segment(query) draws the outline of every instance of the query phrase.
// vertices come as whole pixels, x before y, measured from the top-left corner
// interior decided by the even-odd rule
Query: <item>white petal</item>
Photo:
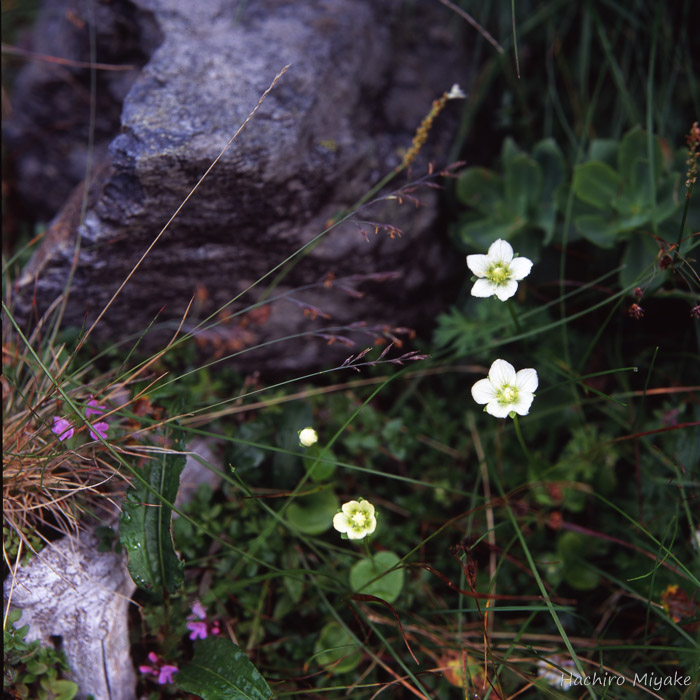
[[[533,393],[519,393],[517,401],[508,406],[509,411],[514,411],[520,415],[527,415],[528,413],[534,398]]]
[[[532,261],[524,257],[515,257],[509,265],[512,279],[519,281],[529,275],[533,265]]]
[[[360,504],[356,501],[352,500],[351,501],[344,503],[341,507],[342,512],[349,518],[358,510]]]
[[[513,258],[513,248],[508,242],[502,239],[498,239],[489,247],[488,256],[491,262],[504,262],[509,263]]]
[[[486,404],[493,400],[497,394],[496,390],[489,379],[482,379],[473,384],[471,391],[473,399],[479,404]]]
[[[343,513],[337,513],[333,519],[333,527],[338,531],[342,533],[348,532],[349,527],[348,520],[347,516]]]
[[[374,517],[375,509],[373,505],[368,501],[360,501],[360,510],[366,514],[370,518]]]
[[[499,418],[503,418],[507,417],[511,410],[513,410],[511,404],[502,404],[499,402],[494,400],[486,406],[486,412],[495,417]]]
[[[361,531],[359,532],[355,530],[351,529],[350,528],[347,532],[348,539],[361,539],[365,537],[366,533],[365,531]]]
[[[366,531],[366,534],[371,534],[375,531],[377,523],[376,518],[372,518],[369,526]]]
[[[526,392],[532,393],[538,388],[538,376],[536,370],[532,369],[523,369],[517,372],[515,382],[518,389],[519,393]]]
[[[499,388],[514,384],[516,379],[516,373],[514,367],[506,361],[501,359],[496,359],[492,364],[488,374],[488,378],[494,386]]]
[[[505,301],[510,298],[516,293],[518,284],[515,280],[510,279],[503,284],[496,286],[495,293],[499,300]]]
[[[490,264],[489,258],[485,255],[481,254],[474,254],[472,255],[468,255],[466,259],[468,268],[476,275],[479,277],[485,276]]]
[[[498,288],[494,283],[487,279],[477,279],[471,291],[471,295],[482,298],[489,297],[496,293]]]

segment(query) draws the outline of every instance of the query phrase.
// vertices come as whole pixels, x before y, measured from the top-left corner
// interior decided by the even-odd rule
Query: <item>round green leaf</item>
[[[333,492],[327,488],[314,493],[298,498],[289,507],[286,514],[290,524],[304,534],[316,535],[324,532],[331,527],[333,518],[339,507],[339,501]]]
[[[310,477],[315,482],[319,482],[327,480],[334,472],[336,468],[335,457],[330,450],[326,450],[324,454],[323,448],[315,445],[307,449],[307,453],[303,458],[304,466]],[[323,454],[322,462],[317,459]]]
[[[357,642],[343,625],[333,620],[324,626],[314,647],[316,661],[332,673],[344,673],[352,670],[359,664],[362,655],[361,650]]]
[[[403,587],[404,581],[404,569],[397,569],[384,574],[398,564],[400,560],[395,553],[388,551],[382,551],[369,558],[362,559],[353,566],[350,572],[350,584],[352,589],[359,593],[376,596],[390,603],[394,602],[398,597]]]

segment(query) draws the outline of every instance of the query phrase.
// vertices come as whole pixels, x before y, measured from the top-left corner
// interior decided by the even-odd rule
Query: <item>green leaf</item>
[[[78,685],[72,681],[62,679],[52,681],[50,688],[54,694],[53,696],[54,700],[72,700],[76,695],[78,691]]]
[[[625,250],[622,260],[623,268],[620,272],[620,284],[624,287],[639,283],[643,280],[643,276],[648,267],[653,263],[659,251],[658,243],[649,235],[640,233],[631,236]]]
[[[617,166],[617,154],[619,147],[619,141],[616,139],[594,139],[590,145],[588,153],[588,161],[601,161],[612,167]]]
[[[472,167],[465,170],[460,176],[457,182],[456,193],[461,202],[476,209],[485,214],[489,213],[494,204],[503,199],[503,181],[494,171],[481,167]]]
[[[343,673],[353,670],[360,662],[362,654],[357,642],[343,625],[333,620],[324,626],[314,647],[316,661],[332,673]]]
[[[213,637],[209,637],[195,644],[193,659],[178,672],[174,679],[176,685],[183,691],[193,693],[205,700],[268,700],[272,695],[272,691],[260,673],[240,648],[229,640]]]
[[[504,204],[499,202],[492,214],[487,217],[476,220],[467,221],[458,225],[457,231],[462,243],[473,252],[473,249],[486,251],[491,244],[499,238],[510,240],[515,233],[528,224],[526,220],[507,210]]]
[[[601,248],[612,248],[616,241],[617,234],[620,232],[619,222],[615,219],[604,218],[602,215],[583,215],[576,218],[574,221],[576,227],[582,236]]]
[[[602,162],[592,161],[579,166],[575,168],[572,185],[576,196],[584,202],[600,210],[609,210],[612,202],[622,189],[622,179],[611,167]]]
[[[394,602],[401,592],[404,582],[404,570],[401,568],[389,571],[400,562],[399,556],[390,551],[381,551],[369,558],[362,559],[353,566],[350,572],[350,584],[352,589],[359,593],[376,596],[390,603]]]
[[[543,245],[549,245],[554,235],[556,215],[556,193],[563,183],[566,170],[566,166],[562,153],[553,139],[545,139],[536,144],[533,153],[533,157],[538,164],[542,174],[542,184],[539,204],[537,208],[533,223],[545,231]]]
[[[525,154],[519,154],[511,159],[506,166],[505,177],[505,192],[506,206],[517,215],[526,219],[534,208],[540,197],[542,185],[542,173],[537,162]]]
[[[183,564],[174,549],[171,532],[171,509],[163,500],[174,503],[179,486],[180,475],[185,463],[185,456],[181,454],[163,454],[159,458],[146,461],[141,475],[154,490],[150,490],[138,480],[128,489],[120,518],[119,529],[120,541],[127,551],[129,572],[133,580],[140,588],[158,593],[164,590],[172,593],[181,586],[183,579]]]
[[[627,132],[622,139],[617,156],[617,169],[626,184],[635,189],[641,186],[648,187],[648,172],[650,155],[648,149],[648,138],[646,132],[637,127]],[[657,138],[653,137],[653,145],[652,150],[654,179],[657,183],[662,172],[663,158],[660,144]],[[639,161],[643,161],[647,164],[645,169],[647,183],[640,181],[637,170]]]
[[[233,442],[227,457],[228,461],[235,470],[239,472],[244,472],[258,467],[264,460],[266,456],[266,451],[258,447],[237,442]],[[264,437],[265,427],[262,423],[248,422],[239,426],[237,430],[236,438],[250,442],[264,442]]]
[[[304,466],[312,481],[317,482],[321,482],[327,480],[335,471],[336,467],[334,454],[329,450],[323,451],[323,447],[316,444],[308,448],[303,458]],[[323,454],[322,461],[317,460]]]
[[[521,149],[517,145],[511,137],[507,137],[503,143],[501,153],[501,161],[503,169],[507,170],[509,163],[520,154],[522,153]]]
[[[311,494],[297,498],[288,508],[286,514],[288,522],[303,534],[316,535],[323,533],[331,527],[333,518],[339,507],[339,502],[332,490],[327,488]]]

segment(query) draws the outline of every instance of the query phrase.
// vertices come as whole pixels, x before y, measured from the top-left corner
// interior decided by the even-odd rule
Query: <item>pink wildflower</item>
[[[107,407],[103,405],[98,405],[97,401],[91,394],[90,399],[87,403],[88,408],[86,408],[85,413],[86,417],[89,417],[91,415],[101,415]]]
[[[179,671],[178,667],[171,665],[164,664],[160,669],[158,681],[159,684],[173,683],[173,675]]]
[[[206,610],[199,600],[195,600],[195,601],[191,608],[192,614],[187,619],[195,619],[206,620]]]
[[[208,632],[207,623],[204,621],[188,621],[186,624],[187,628],[192,632],[189,637],[191,640],[200,639],[204,639],[208,636]]]
[[[177,666],[163,663],[155,652],[151,652],[147,655],[149,660],[154,666],[142,665],[138,667],[140,672],[148,675],[157,676],[157,682],[162,685],[173,682],[173,675],[179,671]]]
[[[188,616],[186,626],[191,632],[189,637],[191,640],[200,639],[205,639],[209,633],[216,636],[220,633],[220,629],[218,621],[207,623],[206,618],[206,610],[198,599],[192,606],[192,613]]]
[[[107,431],[109,427],[106,422],[101,422],[97,423],[94,423],[92,427],[89,431],[90,435],[93,438],[91,439],[98,440],[100,436],[102,439],[106,439],[107,435]]]
[[[73,425],[66,419],[57,417],[53,417],[53,423],[52,432],[57,435],[60,441],[63,441],[72,437],[74,433]]]

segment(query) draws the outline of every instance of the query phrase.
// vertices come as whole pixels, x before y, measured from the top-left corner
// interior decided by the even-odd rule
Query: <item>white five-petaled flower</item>
[[[310,427],[308,427],[298,431],[299,440],[301,446],[309,447],[315,444],[318,440],[318,436],[317,431]]]
[[[363,500],[358,501],[352,500],[342,505],[341,511],[334,516],[333,521],[333,525],[336,530],[347,535],[348,539],[361,539],[375,531],[377,525],[374,506],[369,501]]]
[[[529,274],[533,265],[532,261],[524,257],[514,257],[513,248],[507,241],[498,238],[489,248],[487,255],[479,254],[468,255],[466,259],[468,268],[478,277],[471,291],[472,295],[478,297],[488,297],[495,294],[500,301],[505,301],[515,294],[519,282]]]
[[[538,676],[551,686],[558,686],[563,690],[569,690],[572,686],[573,679],[581,679],[581,676],[575,667],[574,662],[570,659],[564,659],[558,656],[554,656],[550,659],[552,663],[545,659],[540,659],[537,664]],[[565,669],[566,673],[559,669]]]
[[[477,403],[486,405],[484,410],[494,417],[505,418],[512,412],[522,415],[527,415],[534,397],[534,392],[538,386],[538,376],[535,369],[522,369],[516,373],[514,367],[505,360],[497,359],[492,363],[487,378],[476,381],[471,390],[472,396]]]

